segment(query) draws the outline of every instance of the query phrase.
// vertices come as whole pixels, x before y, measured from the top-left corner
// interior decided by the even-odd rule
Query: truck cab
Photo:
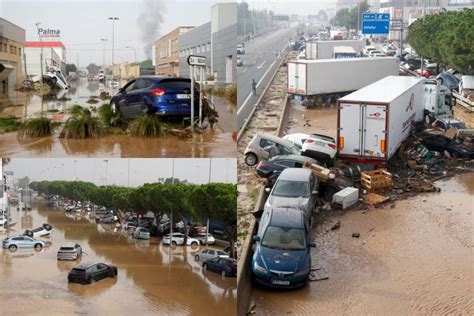
[[[424,88],[424,108],[431,113],[436,117],[447,117],[453,115],[452,102],[452,94],[448,87],[439,84],[437,80],[426,80]]]

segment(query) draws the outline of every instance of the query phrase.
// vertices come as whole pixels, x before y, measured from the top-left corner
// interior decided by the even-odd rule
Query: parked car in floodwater
[[[199,253],[195,255],[195,260],[198,261],[202,260],[203,262],[210,259],[220,257],[229,257],[229,253],[221,250],[213,249],[204,249]]]
[[[2,248],[12,250],[10,251],[15,251],[19,248],[33,248],[38,251],[41,250],[46,247],[46,243],[45,242],[41,240],[37,240],[27,236],[12,236],[4,239],[2,243]]]
[[[223,276],[225,276],[232,277],[237,275],[237,260],[230,258],[219,257],[211,259],[210,259],[204,262],[203,263],[203,269],[207,271],[207,270],[219,273]]]
[[[50,236],[54,230],[52,226],[46,223],[42,225],[42,226],[32,230],[26,230],[23,235],[26,236],[33,238],[43,237],[48,236]]]
[[[264,211],[261,218],[257,234],[253,237],[256,247],[252,260],[252,278],[258,284],[266,287],[277,288],[297,288],[305,285],[309,277],[311,266],[311,257],[310,248],[317,246],[309,240],[309,228],[304,219],[304,215],[298,210],[287,208],[283,209],[275,208],[273,209]]]
[[[147,229],[143,227],[137,227],[133,233],[132,234],[133,237],[137,239],[141,239],[148,240],[150,239],[150,231]]]
[[[180,245],[184,245],[184,239],[185,235],[181,233],[173,233],[171,238],[170,239],[170,234],[165,235],[162,240],[163,245],[170,245],[170,243],[174,246]],[[192,246],[199,246],[199,240],[195,239],[196,238],[187,237],[187,244],[185,245]]]
[[[79,244],[75,243],[69,243],[61,246],[58,251],[57,256],[57,260],[76,260],[82,257],[82,248]]]
[[[199,241],[202,245],[206,243],[206,233],[199,233],[195,236],[192,236]],[[213,235],[208,233],[207,236],[207,243],[210,245],[212,245],[216,243],[216,241]]]
[[[90,264],[85,263],[77,266],[72,269],[68,275],[68,281],[74,283],[90,284],[95,282],[109,277],[113,278],[117,276],[118,270],[116,266],[106,264],[104,263]]]
[[[111,108],[114,113],[121,113],[124,119],[131,119],[146,114],[152,114],[162,116],[178,116],[189,117],[191,114],[191,83],[190,79],[182,78],[175,78],[155,76],[142,76],[130,81],[113,96],[110,102]],[[199,113],[199,92],[195,90],[194,98],[195,102],[195,113]]]

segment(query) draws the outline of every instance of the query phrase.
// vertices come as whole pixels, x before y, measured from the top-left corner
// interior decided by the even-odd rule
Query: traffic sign
[[[190,66],[206,66],[206,58],[205,56],[189,55],[187,61]]]
[[[362,34],[388,34],[390,30],[390,14],[382,13],[362,13]]]

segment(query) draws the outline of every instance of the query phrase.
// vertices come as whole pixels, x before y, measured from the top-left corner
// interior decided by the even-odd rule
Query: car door
[[[137,78],[131,87],[128,85],[126,86],[124,91],[126,103],[119,103],[120,109],[125,119],[130,119],[142,115],[146,106],[143,101],[143,96],[149,85],[149,83],[146,79],[142,78]]]

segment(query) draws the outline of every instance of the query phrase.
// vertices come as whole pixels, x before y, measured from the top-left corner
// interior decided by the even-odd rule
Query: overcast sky
[[[75,175],[77,180],[91,182],[100,185],[105,185],[107,175],[107,183],[126,187],[129,180],[131,186],[139,186],[145,183],[157,182],[160,177],[166,178],[172,176],[173,170],[173,159],[162,158],[158,159],[128,159],[124,158],[108,159],[107,163],[102,159],[85,158],[49,159],[42,159],[12,158],[9,164],[4,167],[4,171],[13,171],[15,179],[27,176],[33,181],[42,180],[73,180]],[[203,184],[209,182],[209,169],[211,165],[211,182],[221,182],[236,183],[237,169],[235,158],[213,158],[210,165],[211,159],[176,158],[174,162],[174,170],[175,178],[185,179],[189,182]]]
[[[245,2],[249,3],[250,8],[253,9],[263,10],[264,9],[271,10],[278,14],[296,14],[306,16],[310,14],[316,14],[322,9],[335,8],[336,0],[270,0],[248,0],[246,1],[238,1],[241,2]],[[355,2],[358,0],[352,0]]]
[[[115,62],[119,64],[122,60],[134,62],[134,51],[125,46],[135,47],[137,52],[137,60],[145,59],[144,46],[179,26],[198,26],[210,21],[211,4],[226,1],[214,0],[52,0],[0,0],[0,16],[25,29],[27,41],[38,41],[38,37],[35,22],[41,22],[40,28],[59,29],[61,33],[61,41],[65,44],[68,63],[76,63],[79,54],[79,66],[83,67],[92,62],[102,65],[103,44],[101,38],[109,39],[106,43],[106,63],[111,64],[112,30],[112,22],[106,18],[113,16],[120,18],[115,23]],[[143,40],[142,35],[148,37],[147,42]],[[162,18],[160,24],[160,14]]]

